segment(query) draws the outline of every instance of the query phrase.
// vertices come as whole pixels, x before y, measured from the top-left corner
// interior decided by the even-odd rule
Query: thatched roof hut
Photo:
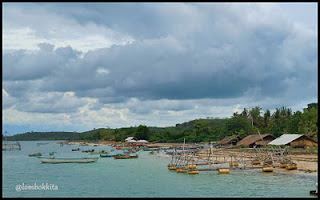
[[[236,145],[242,138],[238,135],[234,135],[226,137],[219,142],[218,145],[222,146],[231,144],[232,145]]]
[[[237,143],[237,146],[241,146],[242,145],[247,148],[252,148],[254,146],[265,146],[270,142],[276,138],[276,137],[270,134],[261,134],[261,136],[258,134],[254,135],[250,135],[246,137]]]
[[[318,142],[309,137],[305,135],[301,134],[284,134],[267,144],[272,145],[289,145],[293,147],[297,147],[304,148],[314,146],[318,146]]]

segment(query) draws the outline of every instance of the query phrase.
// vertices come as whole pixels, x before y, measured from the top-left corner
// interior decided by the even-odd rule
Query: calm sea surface
[[[38,158],[27,156],[38,151],[47,155],[51,151],[56,151],[56,157],[99,157],[99,155],[88,155],[84,153],[71,150],[78,147],[82,150],[90,149],[101,150],[111,150],[111,146],[100,146],[96,147],[90,146],[67,145],[61,146],[55,141],[21,141],[22,151],[3,151],[2,170],[2,183],[3,197],[307,197],[314,198],[309,195],[309,191],[315,189],[315,185],[318,177],[314,176],[304,176],[273,173],[263,173],[259,170],[232,171],[227,175],[219,175],[217,171],[206,172],[200,171],[200,175],[191,175],[168,170],[167,165],[171,159],[164,156],[160,156],[156,154],[152,155],[147,151],[139,150],[139,159],[126,159],[116,160],[113,158],[99,158],[97,162],[91,163],[42,164]],[[16,191],[16,185],[42,185],[41,184],[56,185],[59,190],[26,190]],[[37,146],[38,142],[50,142],[46,145]],[[123,151],[115,151],[111,153],[119,152]]]

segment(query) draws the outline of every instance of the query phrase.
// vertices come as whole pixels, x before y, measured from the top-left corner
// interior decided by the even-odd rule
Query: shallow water
[[[311,197],[308,192],[315,189],[315,184],[317,181],[317,176],[300,176],[288,174],[267,173],[263,173],[259,170],[231,171],[230,174],[222,175],[215,171],[208,172],[200,171],[200,175],[191,175],[168,170],[167,165],[170,160],[165,156],[151,155],[148,151],[138,151],[139,159],[126,159],[116,160],[113,158],[99,158],[97,162],[91,163],[42,164],[38,158],[32,157],[28,157],[28,155],[39,151],[46,154],[51,151],[56,151],[56,157],[99,157],[99,155],[89,155],[80,151],[73,151],[70,149],[79,147],[81,150],[94,149],[97,151],[102,150],[110,150],[111,146],[100,146],[96,147],[90,146],[67,145],[61,146],[54,141],[51,141],[46,145],[37,146],[36,144],[44,141],[21,141],[22,151],[3,151],[2,179],[3,185],[3,197]],[[42,183],[57,186],[59,190],[16,190],[16,185],[41,185]],[[114,153],[123,151],[115,151]]]

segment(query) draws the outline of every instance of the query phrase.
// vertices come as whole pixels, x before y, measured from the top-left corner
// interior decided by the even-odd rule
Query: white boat
[[[88,163],[95,162],[97,161],[99,157],[95,158],[40,158],[40,161],[43,163]]]

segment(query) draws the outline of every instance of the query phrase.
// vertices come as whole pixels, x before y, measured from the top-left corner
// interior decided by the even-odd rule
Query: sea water
[[[315,189],[315,183],[318,181],[317,176],[305,176],[288,174],[272,173],[264,173],[260,170],[244,170],[230,171],[230,174],[220,174],[216,171],[202,171],[197,175],[190,175],[186,173],[177,173],[166,168],[171,158],[156,153],[152,155],[147,151],[140,150],[136,153],[140,156],[136,159],[122,159],[106,158],[100,157],[97,162],[91,163],[76,163],[48,164],[42,163],[37,157],[30,157],[27,155],[39,152],[47,156],[49,152],[56,151],[56,157],[99,157],[99,154],[95,155],[90,155],[81,152],[81,150],[95,149],[95,151],[99,151],[104,150],[109,151],[113,148],[109,146],[90,146],[68,145],[61,146],[55,141],[24,141],[19,143],[21,143],[22,151],[3,151],[2,154],[2,196],[5,197],[169,197],[265,197],[311,197],[308,192]],[[49,188],[44,188],[36,190],[29,189],[21,190],[16,189],[17,185],[32,186],[36,184],[37,186],[46,185],[52,186]],[[49,144],[37,146],[41,142],[49,142]],[[80,147],[80,151],[72,151],[72,149]],[[113,153],[121,153],[122,151],[115,150]]]

